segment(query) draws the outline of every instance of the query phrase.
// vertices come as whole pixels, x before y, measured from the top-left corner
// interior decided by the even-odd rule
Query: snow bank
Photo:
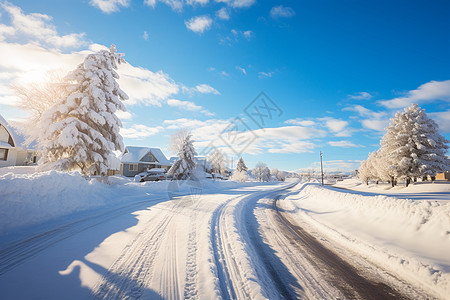
[[[440,297],[447,297],[450,293],[450,204],[442,204],[436,201],[415,201],[408,199],[401,199],[382,195],[374,196],[366,196],[356,193],[342,192],[310,183],[298,194],[290,196],[280,203],[283,208],[292,212],[326,235],[330,239],[363,256],[386,269],[393,272]]]
[[[55,171],[38,173],[7,173],[0,176],[0,235],[14,228],[25,226],[38,223],[74,212],[85,210],[104,205],[107,198],[112,196],[111,191],[104,185],[95,180],[88,181],[78,173],[63,173]]]
[[[248,186],[261,185],[261,183],[241,183],[229,181],[205,179],[194,181],[167,181],[138,183],[129,178],[118,176],[113,176],[106,178],[99,178],[87,179],[76,172],[68,173],[56,171],[36,172],[36,167],[13,167],[0,169],[0,236],[16,229],[42,223],[74,213],[138,200],[144,200],[155,195],[162,197],[175,197],[190,194],[196,197],[200,194],[207,193],[212,193],[219,190],[237,188]]]

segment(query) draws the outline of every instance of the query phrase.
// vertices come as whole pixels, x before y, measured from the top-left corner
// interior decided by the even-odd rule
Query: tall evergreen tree
[[[248,169],[244,161],[241,156],[241,158],[238,161],[236,168],[236,171],[240,172],[242,171],[247,172],[248,170]]]
[[[80,170],[84,175],[101,174],[106,174],[109,166],[118,163],[113,151],[123,151],[124,147],[122,137],[119,132],[122,124],[115,112],[119,110],[126,111],[125,106],[121,100],[125,100],[129,97],[121,90],[116,80],[120,77],[116,72],[118,64],[124,63],[123,54],[116,53],[116,49],[113,44],[109,51],[104,50],[88,55],[83,63],[66,77],[71,84],[68,91],[68,96],[63,98],[50,108],[44,112],[39,125],[42,129],[38,142],[43,150],[42,161],[45,165],[51,163],[56,167],[63,170]]]

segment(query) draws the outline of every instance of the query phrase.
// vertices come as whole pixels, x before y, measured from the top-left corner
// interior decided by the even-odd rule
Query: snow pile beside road
[[[436,201],[415,201],[408,199],[401,199],[382,195],[374,196],[366,196],[353,192],[342,192],[312,184],[308,184],[299,194],[292,195],[280,204],[282,208],[292,212],[324,234],[330,239],[358,253],[389,271],[396,273],[414,283],[444,298],[450,294],[450,204],[443,204]]]
[[[75,212],[105,205],[106,199],[113,196],[111,189],[95,180],[88,181],[77,172],[69,173],[65,173],[53,171],[38,173],[7,173],[0,176],[0,235],[12,229],[38,223]]]

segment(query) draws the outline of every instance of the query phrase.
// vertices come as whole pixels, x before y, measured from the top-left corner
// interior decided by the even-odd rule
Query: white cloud
[[[150,136],[154,135],[162,131],[164,127],[149,127],[145,125],[137,124],[136,124],[129,128],[121,128],[120,133],[124,138],[135,139],[143,139]]]
[[[229,12],[228,11],[226,7],[224,7],[220,9],[216,12],[216,15],[219,19],[224,20],[229,20],[230,18]]]
[[[50,16],[44,14],[36,13],[25,14],[22,9],[8,2],[1,3],[1,8],[11,17],[11,26],[7,26],[3,24],[0,28],[0,40],[4,40],[7,38],[22,38],[20,37],[32,38],[35,43],[37,42],[41,45],[48,45],[65,48],[72,47],[77,47],[87,44],[84,40],[84,33],[75,33],[59,36],[54,25],[50,23],[52,19]]]
[[[379,131],[384,131],[385,129],[389,124],[389,120],[387,119],[381,119],[383,120],[375,119],[366,119],[361,121],[363,127],[374,130]]]
[[[366,119],[360,120],[363,127],[369,129],[379,131],[383,131],[389,125],[389,120],[386,112],[375,112],[364,107],[360,105],[356,105],[347,107],[342,110],[347,111],[354,111],[358,113],[362,117]]]
[[[204,16],[200,16],[194,17],[187,21],[185,21],[185,24],[188,29],[196,33],[201,34],[210,28],[212,24],[212,20],[209,16],[205,15]]]
[[[238,66],[236,66],[236,69],[240,71],[245,75],[247,75],[246,69],[242,67]]]
[[[444,133],[450,133],[450,108],[449,110],[441,112],[428,113],[428,116],[434,120],[438,125],[439,126],[439,130]]]
[[[377,102],[390,109],[396,109],[405,107],[409,106],[413,104],[427,103],[440,100],[441,101],[450,102],[450,79],[445,81],[431,81],[420,86],[417,89],[409,91],[403,97],[399,97],[389,100],[382,100]]]
[[[183,10],[183,0],[145,0],[144,3],[146,5],[154,8],[156,4],[156,2],[160,2],[165,4],[171,7],[171,9],[175,11],[180,12]],[[191,1],[188,0],[190,3]],[[194,1],[192,1],[192,2],[196,2]]]
[[[220,94],[216,89],[207,84],[200,84],[195,87],[198,92],[205,94],[210,93],[218,95]]]
[[[221,71],[220,74],[222,77],[222,78],[226,79],[224,78],[229,78],[230,76],[227,72],[223,71]]]
[[[251,6],[256,3],[256,0],[216,0],[216,2],[225,3],[230,6],[234,8],[247,8]]]
[[[182,91],[187,94],[191,96],[195,94],[196,93],[207,94],[211,94],[220,95],[220,94],[216,89],[211,86],[207,84],[199,84],[194,87],[190,87],[182,86]]]
[[[201,6],[208,4],[209,2],[209,0],[186,0],[186,3],[189,5],[193,6],[198,5],[203,5]]]
[[[361,100],[368,100],[372,98],[373,97],[370,93],[366,92],[359,92],[352,95],[348,95],[348,96],[350,99]]]
[[[353,143],[349,141],[343,140],[341,141],[330,141],[327,143],[331,146],[336,147],[350,148],[355,147],[360,147],[360,146]]]
[[[130,3],[130,0],[91,0],[90,3],[93,6],[98,8],[99,9],[103,12],[108,14],[111,13],[116,12],[120,10],[120,6],[124,7],[128,7]]]
[[[297,118],[298,119],[294,119],[286,120],[284,123],[288,124],[304,126],[313,126],[317,123],[311,120],[305,120]]]
[[[133,116],[130,112],[126,111],[117,110],[115,114],[122,120],[131,120]]]
[[[269,128],[254,130],[252,131],[242,130],[238,132],[239,140],[251,141],[250,145],[245,149],[245,153],[250,154],[256,154],[265,152],[272,153],[300,153],[309,152],[317,146],[309,140],[326,136],[326,132],[322,130],[308,127],[290,126],[284,126],[286,127]],[[197,147],[205,148],[212,142],[215,147],[219,147],[227,153],[231,153],[234,151],[229,147],[230,143],[227,144],[222,138],[227,139],[228,132],[222,133],[233,120],[222,120],[212,119],[204,121],[189,119],[179,119],[175,120],[167,120],[163,122],[167,129],[171,129],[188,128],[192,130],[193,135]],[[236,151],[242,150],[239,145],[235,145],[231,143],[231,147],[236,147]]]
[[[143,31],[145,32],[143,33],[142,38],[146,41],[150,40],[149,39],[149,35],[147,31]]]
[[[214,114],[206,110],[201,106],[197,105],[194,103],[190,101],[183,101],[175,99],[169,99],[167,102],[168,105],[174,107],[175,107],[189,111],[201,112],[207,116],[213,116]]]
[[[346,137],[351,136],[351,131],[348,127],[349,123],[346,121],[329,117],[323,117],[325,118],[320,118],[317,120],[324,121],[325,125],[329,130],[331,132],[336,136],[341,137]]]
[[[255,35],[253,31],[249,30],[240,30],[232,29],[230,32],[231,34],[227,36],[220,38],[220,44],[224,44],[231,45],[238,42],[241,38],[243,38],[248,41],[250,41],[254,36]]]
[[[161,106],[161,103],[179,92],[179,86],[171,79],[169,75],[161,71],[153,72],[147,69],[140,67],[135,67],[130,64],[125,64],[120,66],[118,72],[120,76],[119,83],[122,89],[128,94],[129,98],[126,102],[129,105],[141,104]]]
[[[295,16],[295,11],[290,7],[284,7],[283,5],[279,5],[279,6],[272,7],[272,8],[270,11],[270,15],[273,19],[282,18],[289,18]]]
[[[274,72],[259,72],[258,74],[258,78],[261,79],[271,78],[274,74]]]

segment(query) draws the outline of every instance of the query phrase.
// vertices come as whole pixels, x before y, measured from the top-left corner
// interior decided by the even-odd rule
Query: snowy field
[[[448,298],[450,291],[450,183],[418,183],[407,188],[370,185],[366,186],[355,180],[346,180],[335,185],[349,190],[327,186],[323,187],[318,184],[307,184],[299,187],[299,192],[289,196],[280,203],[280,207],[289,212],[291,217],[321,238],[332,247],[340,250],[341,254],[349,258],[362,257],[389,272],[422,288],[438,298]]]
[[[363,187],[355,181],[344,181],[339,184],[343,189],[311,183],[283,182],[251,182],[215,181],[211,180],[137,183],[123,177],[111,177],[106,184],[95,179],[87,180],[77,173],[35,172],[33,168],[2,168],[0,172],[0,213],[0,299],[86,299],[91,298],[114,299],[259,299],[304,298],[309,299],[366,298],[386,286],[392,287],[394,292],[415,299],[448,299],[450,291],[450,206],[445,200],[450,196],[445,184],[418,184],[407,188],[381,189],[386,195],[375,195],[375,187]],[[291,233],[304,228],[321,243],[338,254],[364,276],[364,281],[373,288],[348,286],[340,273],[334,273],[334,266],[321,263],[316,249],[309,249]],[[293,222],[290,229],[281,223],[280,215]],[[342,272],[354,272],[348,266]]]

